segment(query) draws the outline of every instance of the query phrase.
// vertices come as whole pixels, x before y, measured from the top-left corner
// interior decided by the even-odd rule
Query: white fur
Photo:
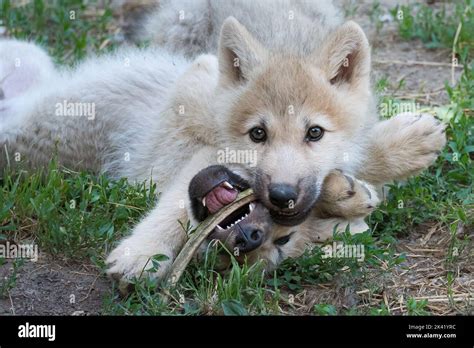
[[[46,87],[46,82],[54,78],[55,72],[52,61],[45,51],[37,46],[33,46],[23,42],[14,40],[1,40],[0,46],[0,132],[4,132],[7,128],[12,129],[18,127],[22,122],[17,113],[13,113],[13,109],[22,107],[28,101],[24,96],[27,92],[34,93]]]
[[[150,266],[147,262],[154,254],[165,254],[170,258],[154,276],[163,277],[186,238],[177,220],[187,220],[187,189],[191,178],[201,169],[215,163],[217,149],[228,145],[238,149],[243,140],[230,139],[225,130],[230,121],[229,107],[237,102],[245,87],[232,80],[230,71],[225,70],[225,50],[241,53],[242,62],[251,64],[242,68],[243,74],[258,74],[260,67],[251,66],[254,57],[266,62],[267,50],[292,56],[305,61],[312,57],[311,64],[331,59],[327,55],[337,44],[328,46],[325,42],[327,35],[334,31],[340,20],[334,11],[316,2],[256,1],[220,1],[164,2],[161,15],[168,19],[152,30],[155,34],[165,33],[169,41],[156,40],[174,53],[158,48],[142,50],[128,49],[106,57],[91,58],[76,69],[54,72],[48,63],[38,65],[28,57],[45,57],[35,46],[0,40],[0,67],[7,72],[12,57],[4,55],[17,44],[26,48],[18,53],[34,69],[42,72],[36,89],[26,81],[24,93],[0,111],[0,144],[9,154],[20,153],[29,165],[40,166],[48,163],[57,146],[59,160],[68,167],[105,172],[114,177],[127,177],[132,180],[145,180],[151,177],[163,192],[156,207],[108,257],[109,273],[117,273],[128,279],[141,274],[142,270]],[[334,92],[352,114],[365,109],[354,122],[361,127],[347,133],[347,144],[354,144],[363,131],[368,131],[377,118],[373,112],[368,84],[368,45],[363,34],[355,24],[349,23],[336,32],[336,39],[347,31],[359,40],[357,49],[363,50],[363,61],[356,80]],[[231,13],[244,23],[261,43],[261,48],[232,20],[226,22],[229,36],[223,38],[218,62],[214,56],[200,56],[192,63],[177,52],[193,57],[204,50],[216,51],[220,23]],[[58,116],[56,106],[64,100],[77,103],[94,103],[95,118]],[[387,141],[373,135],[358,148],[347,167],[350,172],[364,173],[363,165],[369,147],[376,148]],[[196,12],[183,27],[173,19],[181,4],[187,11]],[[312,217],[299,227],[312,232],[312,226],[323,227],[327,225]],[[335,166],[331,159],[339,149],[324,154],[325,173]],[[311,71],[320,79],[334,71],[325,72],[324,65]],[[319,171],[311,160],[299,164],[309,172]],[[244,177],[249,177],[249,168],[237,165],[231,167]],[[366,227],[360,217],[354,221],[357,232]],[[337,147],[346,138],[338,138],[327,144]],[[294,7],[296,16],[291,21],[287,16]],[[287,252],[287,256],[297,255],[298,248]],[[199,48],[189,40],[195,34]],[[0,156],[0,169],[7,165]],[[322,44],[327,49],[320,54],[318,49]],[[288,233],[288,228],[280,227],[281,233]],[[428,150],[437,150],[442,141]],[[419,162],[426,166],[431,158]],[[327,238],[326,227],[320,234]],[[428,122],[433,132],[437,126]],[[229,45],[235,38],[237,46]],[[268,258],[275,263],[276,255]],[[205,36],[205,28],[212,31]],[[333,226],[334,220],[326,223]]]
[[[121,51],[111,56],[89,59],[75,70],[53,71],[40,83],[42,88],[36,88],[30,93],[25,93],[13,100],[7,113],[2,112],[0,127],[0,140],[7,142],[11,152],[18,152],[27,156],[30,163],[40,165],[44,163],[45,156],[49,159],[54,149],[55,142],[59,141],[59,155],[66,165],[76,167],[105,172],[114,177],[128,177],[132,180],[142,180],[150,178],[151,170],[155,170],[154,177],[158,183],[164,185],[177,173],[178,168],[167,165],[171,162],[186,161],[193,153],[185,150],[188,145],[179,141],[179,129],[164,126],[169,122],[167,118],[168,108],[167,97],[172,91],[173,83],[191,63],[176,54],[172,56],[159,49],[143,51],[131,49]],[[63,101],[88,104],[93,103],[95,107],[94,119],[81,116],[65,116],[57,115],[57,104]],[[36,46],[30,45],[30,51],[25,50],[16,54],[28,65],[28,60],[23,58],[36,55]],[[0,52],[10,50],[11,42],[1,41]],[[31,138],[31,133],[37,128],[40,133]],[[156,148],[167,149],[156,156]],[[22,120],[20,124],[12,124],[18,120]],[[25,133],[30,137],[22,140]],[[33,146],[37,147],[35,151],[31,151]]]
[[[267,48],[273,51],[282,51],[295,54],[309,54],[319,47],[327,34],[342,23],[342,16],[330,0],[224,0],[162,0],[157,10],[150,15],[144,27],[141,39],[149,39],[173,52],[183,54],[189,57],[195,57],[200,54],[209,52],[216,53],[219,35],[224,20],[230,16],[234,17],[248,29],[253,36]]]

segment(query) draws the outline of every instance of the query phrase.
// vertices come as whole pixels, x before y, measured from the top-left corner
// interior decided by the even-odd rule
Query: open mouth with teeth
[[[251,223],[262,219],[260,209],[254,209],[257,207],[261,206],[261,203],[255,201],[243,206],[232,213],[219,223],[209,237],[211,239],[216,239],[231,247],[233,241],[238,233],[238,229],[244,224]],[[208,193],[202,198],[202,205],[207,208],[209,213],[212,214],[218,211],[225,206],[233,202],[236,198],[240,191],[227,182],[223,182]]]
[[[221,231],[226,230],[228,230],[241,222],[247,218],[252,212],[255,207],[255,204],[256,203],[252,202],[240,208],[231,214],[217,225],[216,228],[217,229]]]

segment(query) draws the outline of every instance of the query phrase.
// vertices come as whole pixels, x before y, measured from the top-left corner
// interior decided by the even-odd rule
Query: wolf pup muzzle
[[[249,188],[248,183],[240,177],[223,166],[215,165],[206,168],[199,172],[192,180],[189,187],[189,193],[191,200],[191,206],[193,214],[197,221],[202,221],[225,206],[233,202],[236,198],[239,192]],[[260,202],[254,201],[242,207],[231,214],[225,219],[219,223],[209,237],[210,240],[219,240],[230,250],[236,255],[244,254],[254,250],[262,245],[269,233],[270,228],[268,211]]]
[[[279,225],[288,226],[293,226],[301,224],[309,215],[316,203],[320,195],[320,185],[317,185],[317,179],[312,177],[308,177],[300,180],[297,185],[291,185],[284,183],[272,183],[270,176],[259,173],[256,178],[255,191],[259,199],[268,210],[273,221]]]

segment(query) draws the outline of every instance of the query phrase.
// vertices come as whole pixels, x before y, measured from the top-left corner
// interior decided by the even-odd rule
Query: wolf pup
[[[125,279],[136,277],[151,266],[150,258],[158,253],[169,256],[153,276],[163,277],[187,238],[179,223],[190,218],[189,184],[197,172],[218,163],[218,150],[227,148],[256,152],[258,161],[254,167],[244,163],[224,163],[227,168],[250,184],[275,223],[270,242],[288,236],[284,246],[271,254],[276,263],[284,257],[302,252],[304,245],[298,234],[321,240],[332,235],[335,220],[351,221],[342,210],[351,197],[351,180],[333,174],[337,168],[347,175],[376,184],[411,175],[429,166],[445,143],[442,126],[430,115],[400,115],[386,121],[378,121],[370,88],[370,54],[367,39],[358,25],[352,22],[331,27],[320,13],[311,24],[296,13],[290,25],[286,16],[275,15],[273,3],[259,2],[262,27],[259,36],[253,35],[234,18],[225,19],[220,33],[217,59],[209,55],[198,57],[193,63],[178,54],[171,54],[160,48],[141,50],[129,49],[104,57],[90,59],[73,71],[51,72],[51,78],[20,95],[12,95],[6,86],[5,98],[0,100],[1,118],[0,143],[10,159],[20,156],[32,165],[45,165],[57,147],[60,162],[70,167],[105,172],[114,177],[127,177],[133,180],[145,180],[151,175],[163,192],[157,205],[108,256],[109,272]],[[10,48],[14,43],[1,41],[0,46],[0,64],[8,67],[0,70],[12,79],[25,65],[9,70],[7,63],[16,56]],[[364,217],[373,204],[364,204]],[[254,251],[265,253],[264,243]],[[331,177],[335,178],[336,186],[326,182]],[[78,111],[94,110],[93,116]],[[2,167],[15,161],[0,162]],[[313,218],[318,219],[314,225],[310,224]],[[292,233],[296,224],[299,232]]]
[[[314,242],[321,242],[331,237],[335,227],[344,231],[349,222],[351,234],[365,231],[368,227],[363,220],[379,202],[375,188],[336,170],[329,174],[324,181],[321,196],[312,213],[303,224],[291,227],[274,224],[267,208],[258,200],[243,206],[227,217],[216,226],[208,238],[208,243],[202,243],[198,256],[206,250],[209,243],[213,240],[220,241],[227,251],[219,255],[218,269],[226,269],[230,264],[230,253],[241,263],[245,261],[252,263],[260,260],[264,262],[266,271],[274,269],[286,258],[300,256],[308,245]],[[202,170],[190,181],[189,194],[191,205],[191,219],[195,225],[207,218],[235,200],[238,193],[250,187],[246,181],[222,165],[213,165]]]
[[[217,46],[218,62],[218,79],[208,105],[215,132],[201,139],[212,139],[217,149],[230,148],[257,152],[257,166],[246,166],[239,163],[226,163],[227,167],[250,184],[276,224],[272,232],[272,242],[284,237],[288,252],[282,256],[273,250],[268,258],[276,263],[286,256],[301,253],[302,245],[290,227],[298,225],[298,232],[312,230],[313,239],[323,239],[333,234],[334,220],[330,226],[324,223],[338,216],[326,214],[322,223],[309,225],[310,218],[325,210],[316,208],[325,178],[335,169],[374,184],[380,184],[416,173],[430,165],[437,158],[437,153],[445,144],[444,127],[431,115],[400,115],[387,121],[379,122],[370,85],[370,49],[364,33],[357,24],[350,22],[340,25],[334,23],[322,13],[309,22],[307,15],[297,11],[291,21],[283,14],[288,13],[272,3],[241,1],[229,4],[237,14],[248,14],[249,30],[233,17],[227,18],[223,23]],[[152,255],[163,252],[172,260],[179,249],[164,246],[156,241],[165,231],[172,231],[178,246],[186,238],[174,228],[176,220],[185,216],[177,214],[170,220],[169,211],[186,190],[187,185],[173,185],[163,195],[155,210],[137,226],[133,234],[122,242],[109,256],[110,272],[130,276],[137,274]],[[177,181],[189,182],[199,166],[192,160],[210,164],[215,163],[216,153],[196,153]],[[156,276],[163,276],[171,261],[162,265]],[[265,255],[263,244],[257,250],[259,256]],[[327,230],[318,232],[314,225]],[[325,209],[334,214],[337,209]]]

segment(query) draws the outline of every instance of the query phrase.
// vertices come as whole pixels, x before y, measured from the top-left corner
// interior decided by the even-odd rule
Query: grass
[[[10,274],[6,277],[4,279],[0,284],[0,298],[2,298],[7,297],[10,290],[15,287],[17,279],[17,277],[18,269],[23,265],[24,261],[25,260],[18,259],[20,260],[14,260],[12,263],[12,269],[11,274]],[[4,258],[0,258],[0,266],[3,266],[7,262]]]
[[[367,219],[372,230],[359,235],[342,234],[334,237],[336,242],[365,245],[365,259],[363,263],[349,258],[325,258],[321,248],[310,249],[300,258],[285,261],[279,269],[271,274],[263,274],[261,264],[234,266],[226,275],[213,271],[218,248],[211,248],[205,260],[192,263],[175,289],[171,289],[168,301],[162,297],[157,283],[145,277],[135,283],[135,293],[123,300],[115,292],[105,297],[103,312],[109,314],[170,315],[201,315],[205,314],[244,315],[249,314],[390,315],[393,309],[383,300],[388,291],[387,285],[393,273],[408,270],[407,253],[399,251],[399,239],[407,236],[412,231],[434,225],[447,233],[449,240],[444,261],[446,272],[442,277],[448,292],[453,299],[456,293],[456,272],[469,252],[469,238],[459,236],[459,231],[472,229],[474,210],[473,184],[474,122],[472,117],[474,106],[474,65],[472,61],[472,42],[469,35],[473,21],[473,12],[460,5],[454,6],[454,16],[447,16],[446,10],[435,11],[424,5],[395,8],[403,12],[403,18],[398,23],[401,40],[420,39],[432,48],[451,47],[459,22],[464,23],[455,48],[465,71],[456,86],[445,85],[451,102],[436,110],[447,123],[448,146],[442,151],[435,165],[418,176],[392,185],[387,200]],[[153,205],[160,189],[151,182],[133,186],[125,180],[113,181],[103,176],[73,172],[60,166],[53,160],[45,171],[6,173],[0,183],[0,238],[12,238],[16,240],[34,240],[42,250],[58,258],[72,258],[94,263],[103,271],[105,254]],[[68,0],[52,6],[48,2],[37,0],[21,7],[4,0],[0,6],[0,19],[11,37],[32,39],[46,47],[60,64],[73,64],[92,52],[101,53],[116,47],[113,32],[115,24],[112,12],[107,7],[95,12],[81,0]],[[427,300],[404,296],[400,307],[410,315],[424,315],[433,310]],[[0,284],[0,296],[14,287],[18,264],[8,278]],[[347,292],[356,299],[343,306],[335,297]],[[372,7],[371,16],[375,18],[381,12],[377,1]],[[389,89],[389,81],[379,80],[377,90]],[[393,98],[387,97],[380,102],[400,102]],[[463,311],[452,302],[451,306],[459,313]],[[71,11],[75,11],[76,20],[70,20]],[[354,4],[349,10],[358,11]]]
[[[21,39],[33,40],[47,49],[51,55],[55,58],[57,63],[64,64],[72,64],[84,58],[89,52],[107,52],[117,47],[117,43],[113,34],[116,27],[113,20],[111,8],[94,6],[94,1],[88,2],[81,0],[56,1],[34,0],[25,5],[18,1],[3,0],[0,4],[0,18],[2,25],[7,28],[7,35]]]
[[[46,249],[52,255],[61,255],[68,258],[85,257],[99,261],[103,259],[103,254],[110,249],[110,243],[118,236],[123,235],[155,201],[155,184],[129,185],[125,179],[113,182],[104,176],[94,176],[89,174],[72,172],[64,168],[60,168],[54,160],[49,167],[44,171],[28,173],[24,171],[11,175],[5,174],[3,179],[0,214],[0,237],[5,238],[8,233],[15,233],[18,239],[34,239],[42,249]]]
[[[474,30],[474,17],[473,13],[474,1],[470,0],[456,1],[454,8],[450,8],[449,13],[445,6],[435,10],[431,7],[424,4],[420,4],[413,6],[404,5],[395,7],[391,11],[393,18],[397,21],[401,38],[406,40],[419,39],[429,48],[452,48],[458,27],[460,30],[459,37],[456,43],[456,52],[465,59],[468,53],[473,51],[474,47],[471,37]]]

